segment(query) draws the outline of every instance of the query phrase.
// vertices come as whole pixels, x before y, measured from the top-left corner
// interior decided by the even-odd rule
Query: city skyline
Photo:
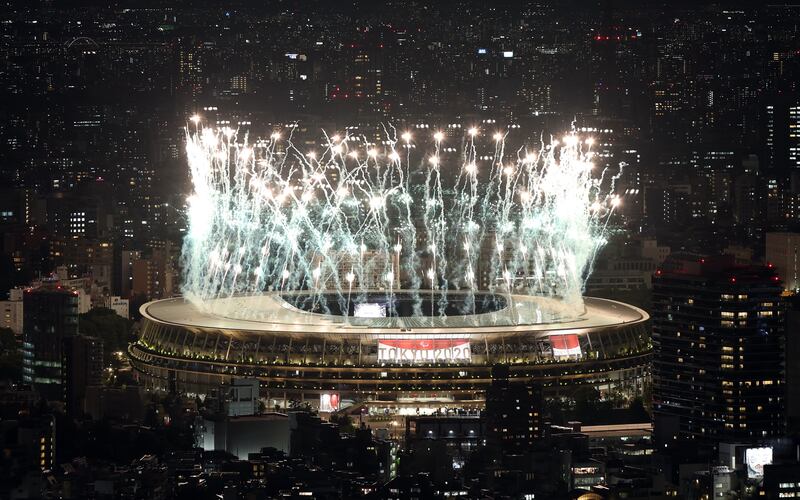
[[[699,499],[793,498],[800,494],[799,265],[800,245],[800,6],[797,2],[537,1],[346,2],[285,0],[262,2],[49,0],[5,3],[0,18],[0,445],[0,498],[411,498]]]

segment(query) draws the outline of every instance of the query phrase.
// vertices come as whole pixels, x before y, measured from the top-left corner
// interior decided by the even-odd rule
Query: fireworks
[[[615,177],[594,169],[591,140],[572,133],[534,149],[523,146],[511,149],[506,131],[486,134],[472,126],[462,138],[447,138],[442,131],[428,132],[428,137],[390,130],[380,145],[359,136],[327,136],[323,148],[303,151],[276,131],[268,139],[251,141],[230,128],[217,130],[196,125],[187,134],[187,152],[194,192],[188,199],[189,226],[183,249],[183,295],[203,310],[213,309],[214,299],[270,291],[306,290],[323,313],[332,296],[345,311],[368,294],[383,292],[389,298],[400,289],[413,298],[436,288],[439,306],[432,312],[415,307],[415,315],[445,314],[448,291],[531,294],[557,298],[570,308],[581,308],[583,284],[594,257],[604,243],[608,221],[621,199],[614,192]],[[452,147],[460,144],[459,153],[446,152],[445,143]],[[465,299],[463,308],[474,308],[474,302]]]

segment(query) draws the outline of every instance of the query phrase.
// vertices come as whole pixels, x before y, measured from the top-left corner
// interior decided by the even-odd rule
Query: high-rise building
[[[766,249],[765,256],[768,263],[774,266],[784,286],[788,290],[797,290],[800,286],[800,233],[784,232],[768,232],[766,235]]]
[[[777,161],[777,143],[776,130],[778,126],[777,120],[780,115],[776,115],[775,104],[766,105],[765,116],[765,152],[764,156],[766,165],[770,168],[775,168]]]
[[[797,480],[800,475],[800,464],[796,463],[787,463],[783,464],[769,464],[764,466],[764,476],[762,486],[761,497],[770,500],[776,500],[784,498],[794,498],[800,495],[800,484]]]
[[[789,108],[788,112],[789,116],[788,133],[788,162],[789,168],[794,169],[800,168],[800,105],[793,103]]]
[[[22,462],[30,466],[37,466],[42,470],[52,469],[56,463],[56,419],[54,415],[44,415],[21,419],[17,429],[17,443],[23,451]]]
[[[671,440],[677,437],[718,442],[725,440],[750,442],[780,436],[785,428],[784,351],[784,317],[781,293],[783,289],[774,268],[754,265],[747,266],[735,265],[732,257],[708,258],[671,256],[655,274],[653,281],[653,403],[657,440]]]
[[[138,257],[131,262],[130,296],[143,295],[149,299],[170,297],[174,290],[174,273],[172,263],[172,246],[170,242],[156,241],[150,241],[150,250],[148,258]],[[125,267],[125,261],[128,257],[123,254],[123,272]],[[125,280],[123,276],[123,290],[125,286]]]
[[[794,434],[800,427],[800,363],[787,362],[785,367],[786,393],[786,411],[787,433]],[[800,295],[794,294],[786,298],[786,329],[787,333],[785,345],[785,359],[792,360],[800,356],[800,337],[791,333],[800,331]]]
[[[101,385],[103,380],[103,344],[101,339],[80,335],[72,335],[62,339],[62,377],[63,397],[66,407],[67,414],[71,416],[80,416],[84,411],[84,403],[87,387]]]
[[[119,291],[121,296],[125,297],[129,297],[131,294],[133,286],[134,264],[137,261],[141,258],[141,252],[133,250],[124,250],[121,252],[120,275],[120,282]]]
[[[34,385],[48,399],[59,400],[63,394],[62,384],[63,340],[78,333],[78,294],[61,286],[55,282],[45,282],[41,287],[25,290],[23,297],[23,380]]]
[[[765,110],[764,117],[765,121],[764,126],[765,148],[764,155],[766,168],[770,171],[787,172],[793,170],[800,169],[800,103],[790,97],[782,96],[769,100]]]
[[[534,440],[542,436],[541,410],[542,406],[542,397],[541,388],[535,385],[509,381],[509,371],[507,366],[499,365],[492,369],[492,385],[486,390],[486,425],[487,443],[498,447],[505,453],[522,453],[533,445]]]

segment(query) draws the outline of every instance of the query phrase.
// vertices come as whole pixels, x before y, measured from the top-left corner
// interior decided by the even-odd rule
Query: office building
[[[781,295],[783,288],[774,268],[752,265],[747,266],[735,265],[731,256],[710,259],[674,256],[668,259],[653,278],[653,405],[657,439],[668,442],[678,437],[719,442],[724,440],[750,442],[779,437],[784,429],[784,319]]]
[[[73,335],[64,338],[62,348],[62,371],[63,401],[65,402],[67,414],[73,416],[78,416],[84,413],[84,403],[88,387],[101,385],[103,381],[103,345],[102,340],[82,335]]]
[[[521,453],[529,450],[535,440],[542,436],[541,410],[543,405],[541,387],[529,383],[509,381],[509,367],[502,365],[496,365],[492,371],[492,383],[486,393],[486,424],[487,444],[495,446],[507,453]]]
[[[63,340],[78,333],[78,312],[79,298],[77,292],[64,288],[56,282],[45,282],[40,287],[25,290],[23,299],[24,317],[23,340],[23,381],[32,384],[48,399],[59,400],[63,395],[62,384]]]
[[[766,465],[763,470],[764,476],[762,486],[762,497],[771,500],[776,500],[786,498],[795,498],[800,497],[800,464],[796,463],[789,463],[785,464],[778,464]]]

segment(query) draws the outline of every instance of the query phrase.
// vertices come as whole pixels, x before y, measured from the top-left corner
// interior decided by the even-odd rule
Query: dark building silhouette
[[[72,335],[64,338],[62,348],[62,381],[67,414],[71,416],[78,416],[84,413],[84,403],[88,387],[101,385],[103,380],[103,344],[101,340],[96,338],[82,335]]]
[[[23,297],[24,307],[23,377],[25,382],[33,384],[40,394],[50,400],[64,401],[68,415],[77,416],[83,414],[83,404],[87,387],[101,384],[103,371],[103,345],[100,339],[78,334],[78,293],[53,282],[47,282],[40,287],[25,290]]]
[[[26,417],[17,422],[16,434],[19,457],[24,464],[44,470],[52,468],[56,463],[56,418],[52,414],[32,417]]]
[[[800,464],[796,463],[787,463],[785,464],[772,464],[764,466],[764,476],[762,488],[763,493],[763,497],[770,500],[784,498],[792,498],[800,495],[800,483],[797,482],[797,478],[800,477]]]
[[[540,386],[509,381],[509,368],[504,365],[493,366],[492,375],[492,384],[486,393],[486,425],[487,445],[499,447],[504,453],[522,453],[529,450],[535,440],[542,436],[541,412],[542,404],[542,394]]]
[[[800,338],[795,332],[800,332],[800,297],[796,294],[787,299],[787,307],[785,357],[787,361],[785,365],[786,397],[786,410],[787,432],[792,435],[800,432],[800,364],[791,361],[800,357]]]
[[[462,465],[467,461],[472,453],[481,448],[486,436],[485,418],[481,415],[475,414],[454,414],[443,415],[428,415],[407,417],[406,424],[405,445],[406,449],[412,449],[421,456],[427,456],[429,451],[439,451],[439,447],[428,449],[433,441],[440,441],[444,443],[443,453],[452,458],[439,457],[442,462],[453,462]]]
[[[657,439],[670,441],[676,437],[717,442],[729,440],[749,442],[779,437],[784,431],[784,320],[780,281],[774,269],[766,266],[735,266],[730,256],[708,259],[687,256],[669,258],[653,277],[653,404]]]
[[[55,283],[46,283],[40,287],[25,290],[23,297],[24,320],[23,325],[23,381],[30,383],[47,399],[60,400],[63,395],[63,342],[65,338],[76,335],[78,330],[78,294]]]

